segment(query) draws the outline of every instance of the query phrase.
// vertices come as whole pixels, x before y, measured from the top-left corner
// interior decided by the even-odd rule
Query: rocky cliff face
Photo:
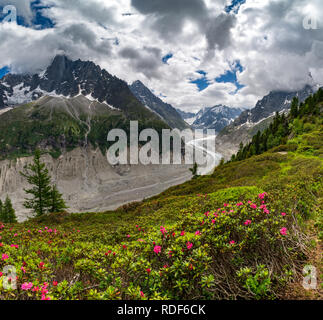
[[[90,100],[108,104],[110,106],[121,110],[129,114],[133,113],[137,114],[144,108],[134,96],[131,92],[126,82],[113,76],[90,61],[71,61],[65,56],[60,55],[55,57],[53,61],[49,67],[41,73],[32,75],[27,74],[23,75],[15,74],[9,74],[3,77],[0,81],[0,108],[17,105],[30,102],[38,99],[43,96],[55,96],[71,98],[81,94]]]
[[[144,199],[157,194],[174,185],[179,184],[191,178],[191,174],[188,169],[188,166],[180,165],[175,165],[145,166],[141,165],[133,166],[118,166],[114,167],[110,165],[99,149],[95,150],[90,148],[77,148],[70,152],[65,153],[57,159],[52,158],[49,154],[42,156],[42,160],[46,165],[52,178],[52,182],[57,184],[58,188],[63,194],[69,208],[68,211],[73,212],[97,212],[115,209],[123,204]],[[0,198],[4,199],[8,193],[12,201],[20,222],[31,216],[31,212],[23,207],[24,199],[26,195],[23,189],[28,187],[28,184],[20,174],[26,165],[32,162],[32,157],[27,157],[14,160],[8,160],[0,161]]]
[[[172,128],[176,128],[181,130],[190,127],[186,123],[181,117],[177,110],[170,105],[164,102],[159,98],[152,93],[142,82],[138,80],[133,83],[130,87],[130,89],[137,99],[144,105],[149,109],[157,114]]]

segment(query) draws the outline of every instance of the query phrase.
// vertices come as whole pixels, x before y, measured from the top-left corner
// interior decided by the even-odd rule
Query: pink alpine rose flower
[[[21,289],[25,291],[26,291],[30,290],[33,286],[34,285],[30,282],[28,283],[24,283],[21,285]]]
[[[287,234],[287,228],[285,227],[281,228],[280,231],[281,235],[286,236]]]
[[[2,259],[0,260],[5,261],[10,257],[6,254],[2,254]]]
[[[154,251],[157,255],[158,254],[161,252],[161,246],[156,246],[154,247]]]
[[[194,245],[190,242],[186,242],[188,243],[186,245],[188,250],[190,250],[193,246]]]

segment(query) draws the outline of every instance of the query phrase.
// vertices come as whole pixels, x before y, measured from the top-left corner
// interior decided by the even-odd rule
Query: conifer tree
[[[33,197],[30,199],[25,199],[24,206],[29,209],[33,209],[36,215],[40,216],[48,212],[51,205],[51,188],[50,184],[51,180],[47,169],[44,163],[41,163],[40,158],[40,150],[36,150],[34,156],[33,163],[26,166],[25,171],[20,173],[28,180],[26,181],[33,186],[31,189],[24,189],[26,193]]]
[[[193,168],[188,169],[192,172],[193,178],[195,178],[199,175],[197,175],[198,166],[196,162],[195,162],[193,166]]]
[[[2,210],[3,210],[5,218],[5,223],[16,223],[17,221],[15,213],[15,211],[12,206],[12,203],[9,197],[7,196]]]
[[[5,222],[6,219],[4,213],[3,203],[2,202],[0,198],[0,222]]]
[[[64,200],[63,199],[62,195],[58,190],[56,185],[53,185],[51,190],[50,207],[49,211],[52,213],[56,213],[61,212],[65,209],[67,209],[67,207]]]
[[[291,114],[292,118],[297,118],[298,115],[298,111],[299,101],[297,97],[294,97],[292,101],[291,108]]]

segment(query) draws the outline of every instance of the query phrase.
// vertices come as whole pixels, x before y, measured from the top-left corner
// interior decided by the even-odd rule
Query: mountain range
[[[2,158],[12,155],[23,155],[32,153],[36,147],[41,147],[52,153],[58,153],[65,150],[70,150],[85,143],[87,137],[94,147],[100,147],[103,152],[108,145],[106,138],[109,129],[117,127],[128,131],[130,120],[138,120],[140,128],[154,128],[159,132],[164,128],[169,128],[168,124],[158,115],[143,105],[132,93],[127,83],[111,75],[105,70],[89,61],[72,61],[65,56],[56,56],[50,66],[40,74],[29,75],[9,74],[0,80],[0,105],[3,111],[0,117],[0,146]]]
[[[196,114],[195,119],[192,125],[195,129],[213,129],[217,132],[219,132],[231,123],[240,115],[243,110],[239,108],[231,108],[220,104],[213,107],[205,108],[202,109]]]

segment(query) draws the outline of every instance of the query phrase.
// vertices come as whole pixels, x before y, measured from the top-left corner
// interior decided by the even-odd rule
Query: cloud
[[[46,67],[56,53],[64,53],[73,59],[92,60],[113,74],[129,82],[139,79],[156,92],[163,94],[164,100],[182,109],[196,111],[202,107],[215,105],[220,103],[232,106],[251,107],[271,90],[297,90],[310,81],[323,83],[323,4],[321,0],[249,0],[239,5],[239,10],[232,10],[230,14],[224,10],[238,1],[226,0],[119,0],[112,1],[100,0],[39,0],[39,5],[43,6],[42,15],[55,23],[52,29],[37,30],[36,26],[27,27],[0,23],[0,68],[9,65],[14,72],[34,72]],[[235,62],[239,60],[244,69],[236,73],[237,83],[245,86],[234,94],[236,88],[234,83],[218,83],[214,81],[229,70]],[[35,12],[31,10],[29,0],[12,0],[21,16],[27,21],[33,24]],[[204,70],[208,87],[201,91],[191,80],[197,78],[196,70]],[[304,29],[303,20],[307,17],[312,17],[317,23],[320,30]],[[163,58],[172,53],[172,58],[163,63]],[[7,1],[0,0],[0,7]]]

